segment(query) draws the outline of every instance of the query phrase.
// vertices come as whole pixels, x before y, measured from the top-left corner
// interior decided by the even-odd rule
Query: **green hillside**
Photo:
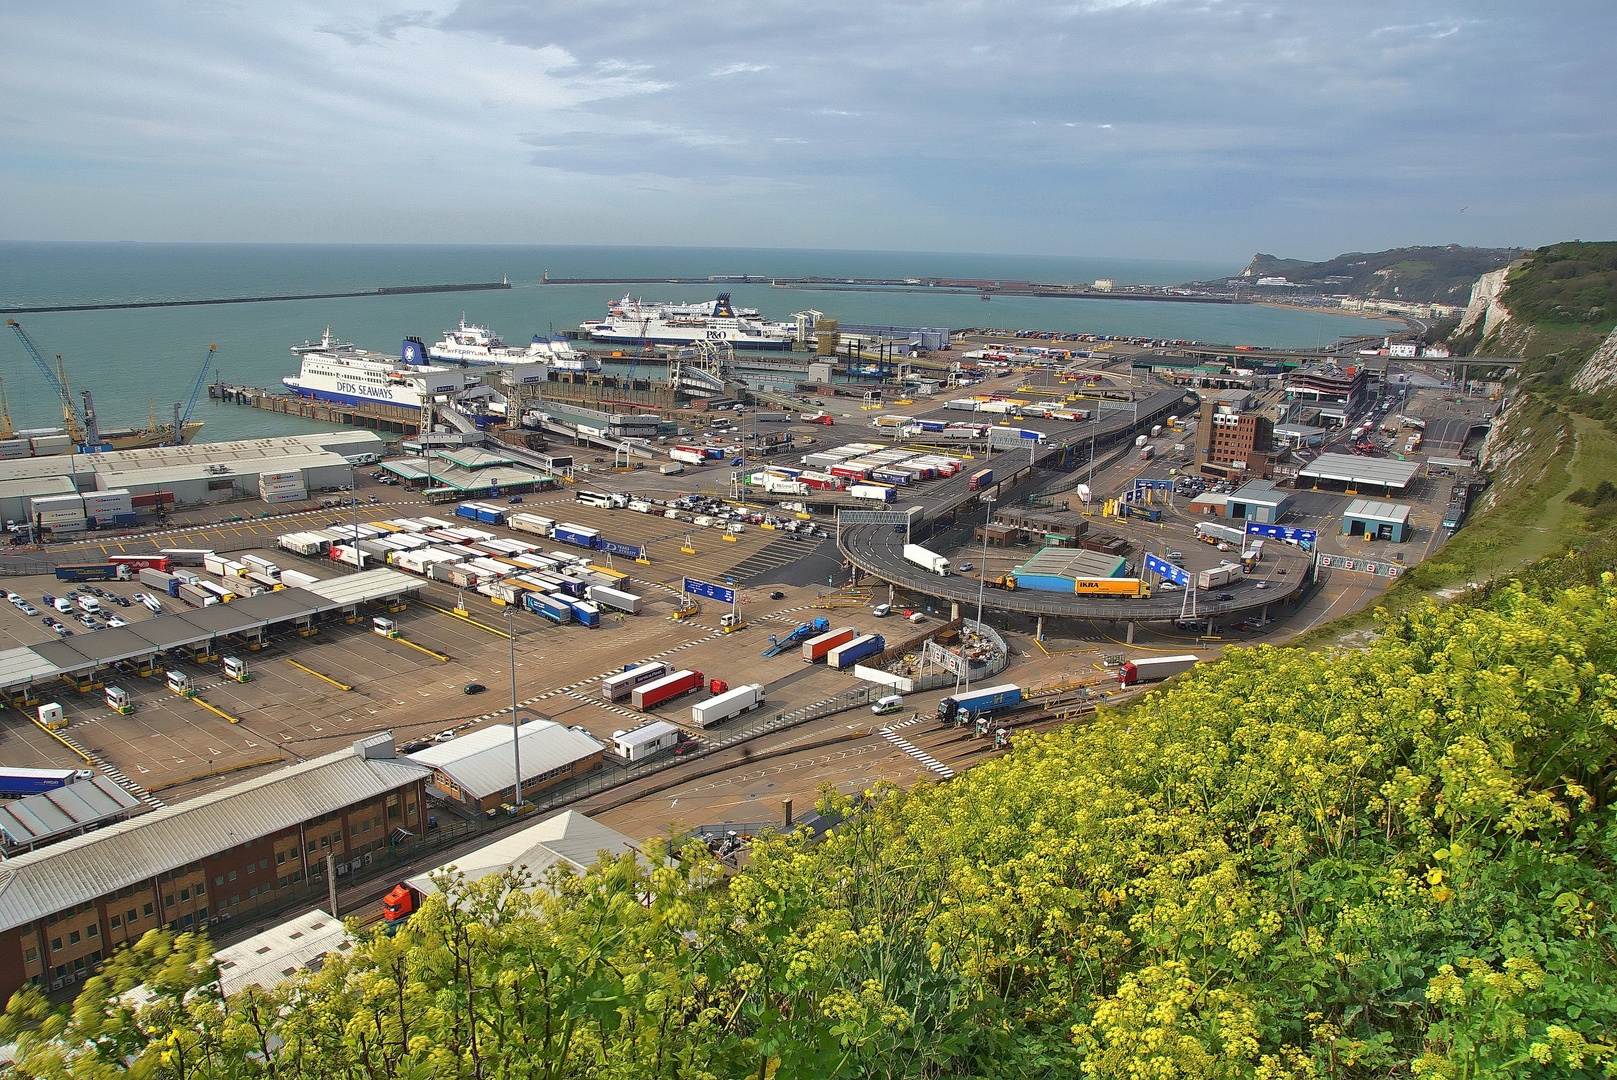
[[[17,1038],[20,1076],[371,1078],[1021,1077],[1515,1078],[1611,1076],[1617,1020],[1617,827],[1612,780],[1617,763],[1617,586],[1609,553],[1557,560],[1485,594],[1390,621],[1369,647],[1343,656],[1274,648],[1241,649],[1129,707],[1017,743],[1015,752],[942,785],[879,792],[823,845],[785,837],[758,844],[749,868],[728,878],[695,844],[677,861],[611,862],[539,899],[495,884],[455,887],[456,907],[434,896],[397,937],[380,937],[281,990],[217,1000],[203,942],[153,933],[88,982],[72,1011],[52,1014],[34,991],[14,999],[0,1038]],[[157,995],[139,1010],[120,996],[139,981]]]
[[[1515,249],[1486,249],[1451,245],[1443,247],[1419,247],[1399,248],[1373,253],[1346,253],[1326,262],[1307,262],[1257,254],[1239,276],[1223,280],[1230,284],[1250,284],[1260,277],[1279,276],[1326,294],[1346,294],[1360,297],[1464,305],[1478,276],[1506,265],[1521,253]]]

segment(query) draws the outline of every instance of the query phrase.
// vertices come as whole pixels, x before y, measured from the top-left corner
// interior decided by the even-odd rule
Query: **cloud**
[[[393,240],[452,238],[469,230],[510,240],[595,242],[608,215],[613,242],[938,246],[1242,257],[1257,249],[1319,255],[1395,242],[1529,243],[1617,230],[1607,179],[1617,171],[1617,138],[1606,115],[1617,81],[1602,49],[1617,36],[1617,9],[1429,0],[1415,9],[1394,0],[1299,8],[1282,0],[1098,0],[1078,4],[827,0],[814,7],[713,0],[698,10],[670,0],[420,0],[179,7],[131,0],[70,16],[47,4],[9,12],[0,175],[29,201],[0,200],[0,235]],[[1453,206],[1501,207],[1454,232]],[[1533,72],[1502,88],[1500,71]]]

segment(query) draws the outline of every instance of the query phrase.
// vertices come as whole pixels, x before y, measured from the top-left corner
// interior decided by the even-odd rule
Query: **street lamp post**
[[[982,500],[985,507],[985,515],[982,560],[978,567],[979,585],[979,595],[977,609],[977,620],[980,630],[982,625],[984,600],[986,581],[986,560],[988,545],[988,527],[991,521],[994,499],[990,495]],[[969,690],[969,665],[962,654],[962,665],[966,673],[966,686]]]
[[[512,610],[508,605],[507,612],[508,629],[512,712],[513,712],[512,733],[513,766],[515,775],[515,794],[514,805],[519,809],[522,803],[520,753],[520,718],[518,714],[517,680],[514,644],[515,640],[514,627],[514,618]]]

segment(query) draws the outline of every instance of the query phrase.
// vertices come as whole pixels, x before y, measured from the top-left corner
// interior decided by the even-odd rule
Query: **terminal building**
[[[1409,505],[1361,499],[1350,502],[1343,515],[1342,534],[1348,536],[1361,536],[1372,539],[1401,543],[1408,541],[1414,535],[1410,519],[1411,509]]]
[[[1307,403],[1318,408],[1320,418],[1337,426],[1345,426],[1350,418],[1362,412],[1369,393],[1368,376],[1364,365],[1340,368],[1334,364],[1322,364],[1299,369],[1285,377],[1285,393],[1289,401]]]
[[[1122,556],[1080,549],[1046,547],[1015,570],[1016,588],[1070,594],[1076,593],[1076,579],[1123,577],[1128,565]]]
[[[1233,480],[1251,478],[1268,479],[1272,477],[1275,457],[1272,420],[1258,413],[1236,411],[1230,406],[1215,400],[1203,400],[1199,410],[1194,459],[1201,475]]]
[[[48,992],[67,988],[85,979],[119,947],[160,926],[178,932],[202,928],[302,897],[324,896],[328,864],[340,879],[369,865],[376,854],[425,836],[425,798],[432,771],[397,755],[389,731],[360,739],[347,748],[7,859],[0,874],[0,996],[30,985]]]
[[[433,782],[446,799],[458,801],[473,811],[488,812],[516,802],[512,728],[503,724],[494,724],[412,754],[411,760],[432,770]],[[523,779],[523,800],[546,788],[582,775],[603,765],[605,747],[581,729],[570,728],[550,720],[536,719],[519,726],[519,756]]]

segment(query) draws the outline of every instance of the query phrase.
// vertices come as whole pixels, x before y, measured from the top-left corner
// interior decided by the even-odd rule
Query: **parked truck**
[[[1160,681],[1189,670],[1199,663],[1199,658],[1191,653],[1173,656],[1143,658],[1124,663],[1118,670],[1118,679],[1121,685],[1128,686],[1145,682]]]
[[[1074,579],[1075,594],[1081,596],[1109,596],[1146,599],[1152,595],[1149,585],[1145,580],[1137,578],[1093,578],[1082,577]]]
[[[604,677],[601,682],[602,698],[608,701],[615,701],[630,695],[635,688],[659,679],[670,673],[670,666],[661,660],[627,666],[622,672]]]
[[[850,626],[827,632],[811,638],[803,642],[801,653],[804,662],[812,663],[821,659],[833,648],[852,640],[857,634],[856,628]]]
[[[153,569],[166,572],[170,570],[173,564],[167,556],[159,555],[129,555],[116,554],[108,556],[108,563],[127,565],[134,571],[145,569]]]
[[[642,597],[606,586],[592,585],[587,588],[588,599],[596,604],[632,615],[640,615],[642,608]]]
[[[907,543],[903,547],[903,558],[925,569],[929,572],[944,576],[948,575],[950,568],[950,564],[947,558],[928,549],[921,545]]]
[[[962,719],[972,719],[1019,706],[1023,699],[1021,688],[1013,684],[1004,684],[946,697],[939,702],[936,715],[938,720],[945,723],[952,723]]]
[[[659,472],[663,475],[681,475],[684,471],[684,464],[678,461],[671,461],[659,467]]]
[[[727,720],[757,707],[765,701],[765,687],[760,684],[746,684],[692,706],[692,723],[699,728],[705,728]]]
[[[826,655],[826,662],[828,667],[839,669],[852,665],[858,661],[882,652],[886,648],[882,635],[862,635],[829,650]]]
[[[128,564],[110,563],[63,565],[55,567],[55,577],[60,580],[75,582],[116,581],[129,581],[134,571]]]
[[[554,527],[554,539],[561,542],[575,545],[589,549],[597,549],[600,545],[601,533],[597,530],[569,523],[561,522]]]
[[[60,769],[44,769],[0,767],[0,798],[20,798],[62,788],[74,783],[92,778],[94,773],[90,770]]]
[[[669,451],[669,456],[673,462],[689,466],[702,466],[706,460],[705,456],[697,449],[688,449],[681,447],[675,447]]]
[[[661,704],[702,688],[705,684],[703,672],[687,669],[676,672],[635,688],[630,694],[632,708],[643,711],[654,708]]]

